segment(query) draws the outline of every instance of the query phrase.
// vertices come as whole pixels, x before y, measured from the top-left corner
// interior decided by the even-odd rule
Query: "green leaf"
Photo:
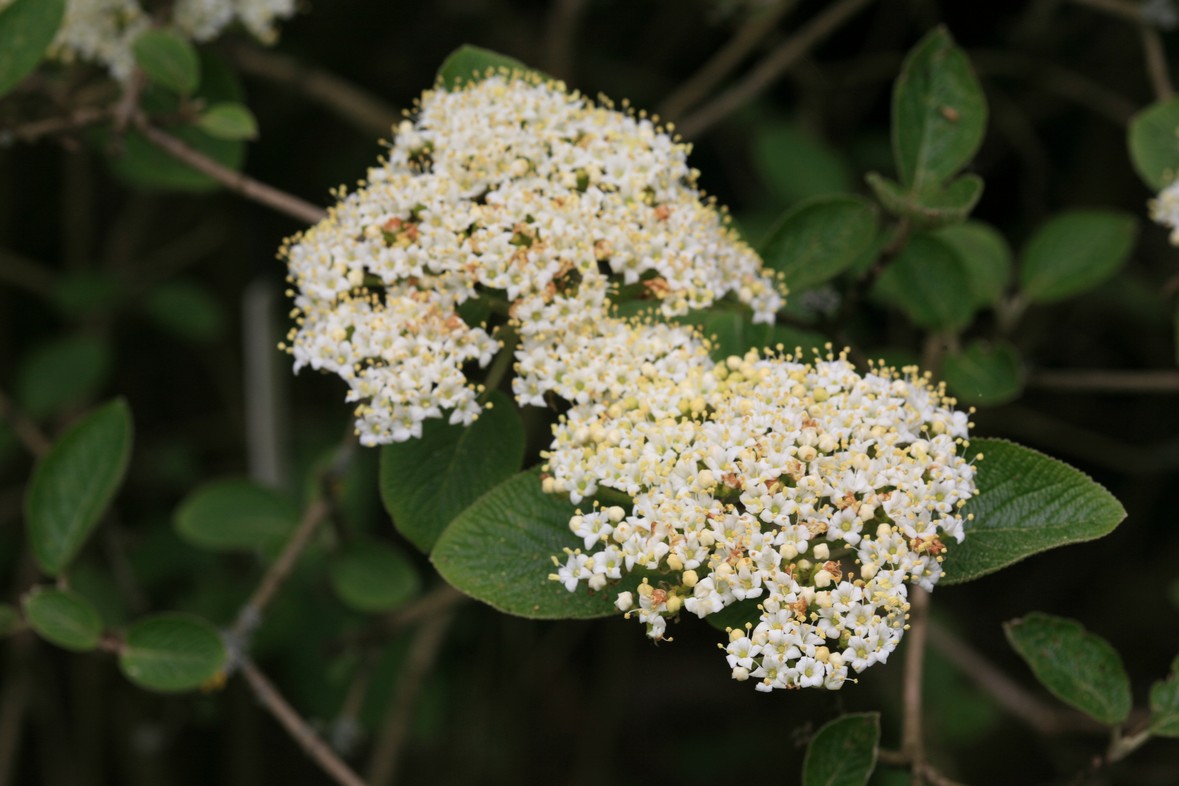
[[[829,341],[821,334],[787,326],[753,323],[749,314],[737,311],[717,310],[702,312],[684,321],[690,324],[695,324],[712,343],[711,356],[718,361],[733,355],[742,355],[751,349],[763,350],[781,345],[788,353],[799,347],[805,352],[815,348],[821,348]]]
[[[1173,98],[1151,105],[1134,116],[1130,122],[1128,134],[1129,152],[1135,169],[1144,182],[1155,191],[1159,191],[1179,177],[1179,98]]]
[[[118,657],[120,669],[131,682],[146,689],[167,693],[193,690],[216,676],[225,666],[227,654],[220,635],[213,626],[201,618],[181,613],[163,613],[146,618],[134,624],[127,633]]]
[[[914,234],[880,277],[875,288],[876,295],[896,304],[917,326],[929,329],[958,330],[969,324],[974,315],[974,299],[970,290],[970,278],[954,247],[932,235],[918,232]]]
[[[792,122],[768,122],[754,127],[753,152],[754,162],[761,180],[780,203],[788,204],[817,196],[844,193],[854,190],[855,185],[851,167],[841,153]]]
[[[130,458],[132,438],[132,422],[129,408],[123,399],[117,399],[100,408],[67,431],[37,464],[25,495],[25,516],[31,549],[38,564],[45,573],[55,576],[61,573],[78,552],[102,516],[123,480]]]
[[[149,293],[142,305],[144,313],[162,328],[184,339],[197,343],[208,343],[216,341],[224,335],[227,321],[223,304],[203,285],[188,281],[173,281],[158,286]]]
[[[864,786],[875,769],[880,734],[879,713],[848,713],[826,724],[817,733],[809,745],[804,762],[802,782],[804,786]]]
[[[500,391],[493,391],[488,398],[489,406],[471,426],[451,425],[441,418],[425,421],[422,438],[385,446],[381,451],[380,482],[381,497],[398,530],[423,552],[429,552],[446,526],[482,494],[519,470],[524,458],[524,428],[514,401]]]
[[[1136,218],[1126,213],[1104,210],[1076,210],[1063,213],[1051,219],[1034,234],[1023,250],[1020,277],[1020,287],[1028,299],[1042,303],[1050,303],[1074,296],[1095,287],[1114,275],[1127,260],[1134,245],[1137,228]]]
[[[1004,440],[978,439],[970,441],[970,453],[981,452],[984,456],[977,464],[976,484],[981,493],[968,502],[964,510],[975,518],[968,524],[964,543],[950,546],[943,566],[946,572],[941,584],[963,583],[991,573],[1038,553],[1065,545],[1099,538],[1111,532],[1126,516],[1124,508],[1106,489],[1075,468],[1038,452]]]
[[[244,479],[225,479],[206,484],[190,494],[175,512],[175,527],[181,537],[195,546],[216,551],[251,551],[272,548],[284,542],[298,525],[298,512],[290,501],[275,492]]]
[[[1150,689],[1150,701],[1151,715],[1149,728],[1152,734],[1163,737],[1179,737],[1179,670],[1179,656],[1172,666],[1172,674],[1168,679],[1155,682]]]
[[[945,27],[938,27],[925,36],[907,56],[894,88],[892,108],[892,134],[895,158],[901,182],[915,191],[930,185],[939,185],[957,172],[970,161],[982,142],[987,120],[987,109],[984,96],[966,55],[956,47]]]
[[[1080,623],[1070,619],[1037,612],[1005,624],[1005,631],[1010,644],[1028,664],[1039,681],[1057,698],[1101,722],[1111,726],[1123,722],[1128,716],[1132,702],[1130,682],[1117,651],[1104,639],[1087,631]]]
[[[0,638],[11,634],[21,629],[23,624],[20,614],[15,607],[9,604],[0,604]]]
[[[59,337],[37,344],[30,353],[22,358],[16,374],[15,387],[16,398],[22,409],[33,418],[41,419],[86,401],[101,389],[108,379],[112,363],[110,344],[97,336],[80,335]]]
[[[564,496],[543,494],[538,472],[521,472],[488,492],[466,510],[441,534],[430,557],[442,577],[461,591],[501,611],[520,616],[539,619],[597,618],[619,613],[613,603],[619,591],[633,590],[641,578],[637,572],[595,594],[582,585],[573,593],[547,577],[555,571],[551,557],[564,558],[563,549],[578,546],[580,541],[569,531],[569,520],[577,511]]]
[[[6,93],[37,67],[55,36],[64,16],[65,0],[15,0],[0,12],[0,96]]]
[[[871,171],[865,178],[875,195],[889,212],[910,220],[917,228],[933,228],[965,220],[980,199],[984,185],[981,178],[973,174],[963,175],[947,185],[931,184],[914,191],[907,191],[897,183]]]
[[[46,587],[37,587],[25,596],[23,603],[25,615],[31,628],[44,639],[65,649],[78,652],[93,650],[100,640],[103,624],[100,614],[90,602],[76,592]]]
[[[451,53],[439,68],[436,79],[445,89],[450,90],[461,87],[464,83],[478,81],[487,76],[489,71],[505,70],[515,73],[534,73],[544,76],[541,72],[529,68],[519,60],[482,48],[470,45],[463,45]]]
[[[999,302],[1011,279],[1013,267],[1013,254],[1003,235],[990,225],[977,221],[967,221],[935,230],[932,234],[954,248],[967,271],[971,282],[971,291],[975,297],[976,307],[992,306]]]
[[[1008,402],[1018,397],[1022,389],[1022,369],[1018,351],[1009,342],[999,341],[993,343],[974,341],[962,351],[948,356],[943,362],[942,375],[952,393],[963,402],[982,405],[996,405]]]
[[[238,103],[219,103],[211,106],[202,113],[197,121],[197,126],[211,136],[219,139],[242,140],[252,140],[258,138],[258,129],[257,122],[253,114],[245,105]]]
[[[115,276],[108,272],[93,270],[77,270],[63,273],[55,282],[51,297],[56,313],[72,323],[89,317],[108,313],[118,306],[124,295],[122,282]]]
[[[394,609],[417,595],[421,587],[420,578],[412,562],[403,552],[390,545],[375,541],[353,543],[333,555],[329,565],[329,577],[334,592],[347,605],[365,613],[377,613]]]
[[[860,197],[842,196],[817,197],[798,205],[783,216],[770,231],[759,250],[767,265],[782,274],[790,290],[796,292],[812,288],[829,280],[845,270],[873,243],[877,230],[876,216],[871,206]]]
[[[149,29],[140,34],[134,41],[132,48],[137,63],[151,82],[181,95],[189,95],[196,90],[200,82],[200,63],[196,49],[188,40],[176,32],[164,29]]]

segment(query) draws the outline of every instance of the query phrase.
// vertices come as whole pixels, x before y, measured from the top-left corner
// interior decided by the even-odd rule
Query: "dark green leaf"
[[[524,460],[524,430],[514,400],[495,390],[488,398],[489,406],[471,426],[451,425],[440,419],[427,420],[420,439],[385,446],[381,452],[380,485],[381,497],[398,530],[423,552],[429,552],[445,527],[479,496],[519,470]]]
[[[968,524],[964,543],[950,546],[944,564],[946,574],[941,584],[963,583],[991,573],[1040,552],[1065,545],[1099,538],[1109,533],[1126,517],[1125,509],[1106,489],[1075,468],[1035,451],[1003,440],[978,439],[971,441],[970,452],[985,455],[977,464],[976,483],[980,493],[967,504],[964,511],[975,518]]]
[[[1076,295],[1093,288],[1115,274],[1127,260],[1134,246],[1137,224],[1134,217],[1126,213],[1104,210],[1076,210],[1063,213],[1050,220],[1035,233],[1023,250],[1020,275],[1020,287],[1028,299],[1043,303],[1055,302]]]
[[[898,184],[871,171],[865,178],[876,196],[890,213],[909,219],[918,228],[933,228],[965,220],[981,197],[984,185],[982,179],[973,174],[962,175],[945,186],[932,184],[915,191],[906,191]]]
[[[123,296],[123,285],[117,277],[108,272],[93,270],[77,270],[64,273],[56,280],[51,297],[56,311],[63,317],[72,322],[91,316],[108,312],[115,308]]]
[[[64,16],[65,0],[16,0],[0,13],[0,96],[6,93],[37,67],[55,36]]]
[[[0,604],[0,638],[9,635],[21,629],[23,623],[20,615],[16,608],[9,604]]]
[[[198,617],[177,613],[164,613],[141,620],[128,631],[119,655],[119,665],[122,672],[130,681],[143,688],[164,693],[193,690],[215,677],[225,664],[227,655],[221,637],[213,626]]]
[[[257,122],[253,114],[245,105],[238,103],[219,103],[211,106],[199,116],[197,126],[211,136],[219,139],[242,140],[256,139],[258,135]]]
[[[811,199],[787,212],[771,230],[761,245],[760,252],[767,265],[782,274],[791,292],[802,291],[826,282],[846,269],[873,244],[877,229],[875,213],[867,202],[855,196],[830,196]]]
[[[227,320],[224,307],[204,285],[187,281],[173,281],[161,285],[152,290],[143,302],[143,311],[162,328],[184,339],[198,343],[209,343],[217,340],[224,335]]]
[[[186,541],[202,548],[221,551],[249,551],[273,548],[286,540],[298,524],[298,512],[288,500],[275,492],[244,479],[226,479],[209,483],[190,494],[175,512],[175,529]]]
[[[974,341],[962,351],[948,356],[943,363],[942,374],[952,393],[963,402],[984,405],[995,405],[1005,403],[1017,398],[1022,389],[1022,369],[1018,351],[1009,342],[1001,341],[993,343]]]
[[[1031,668],[1037,679],[1056,697],[1101,722],[1111,726],[1123,722],[1129,714],[1132,702],[1130,682],[1117,651],[1104,639],[1087,631],[1080,623],[1070,619],[1034,612],[1021,619],[1013,620],[1004,626],[1009,642]]]
[[[465,82],[478,81],[490,73],[504,70],[515,73],[541,73],[527,67],[520,61],[480,47],[465,45],[453,51],[441,65],[437,74],[437,79],[447,90],[461,87]]]
[[[830,722],[819,730],[809,745],[804,762],[802,782],[804,786],[864,786],[875,769],[880,734],[879,713],[848,713]]]
[[[1158,192],[1179,177],[1179,98],[1172,98],[1154,104],[1140,112],[1131,119],[1128,134],[1129,151],[1135,170],[1147,185]]]
[[[853,190],[855,185],[850,165],[839,152],[793,123],[773,122],[757,125],[754,130],[753,149],[754,161],[761,180],[780,203],[788,204],[817,196],[844,193]]]
[[[88,400],[102,388],[109,376],[112,358],[109,344],[97,336],[79,335],[59,337],[37,344],[30,353],[23,358],[17,370],[15,385],[16,399],[26,413],[38,420]]]
[[[122,482],[130,458],[132,438],[131,413],[125,401],[118,399],[95,411],[64,434],[37,464],[25,495],[25,515],[31,549],[38,564],[46,574],[55,575],[61,573],[81,548],[105,511]]]
[[[929,329],[958,330],[969,324],[974,314],[974,299],[970,290],[970,278],[957,253],[952,246],[930,234],[918,232],[911,236],[905,246],[880,277],[875,289],[877,295],[897,305],[917,326]]]
[[[332,557],[329,566],[329,576],[333,590],[346,605],[363,612],[372,613],[388,611],[398,607],[418,594],[421,584],[417,570],[407,556],[391,545],[374,541],[352,543]]]
[[[975,297],[976,307],[994,306],[1001,298],[1011,279],[1013,264],[1013,254],[1005,239],[993,226],[977,221],[968,221],[941,228],[933,232],[934,236],[952,246],[965,266],[971,281],[971,290]]]
[[[742,355],[751,349],[763,350],[780,346],[787,352],[793,352],[797,347],[808,353],[812,348],[822,348],[828,340],[818,333],[785,326],[760,323],[753,323],[749,315],[741,312],[719,310],[704,312],[687,321],[698,326],[703,334],[712,342],[711,355],[717,361],[733,355]]]
[[[25,596],[23,603],[24,612],[30,626],[44,639],[65,649],[78,652],[93,650],[97,645],[101,636],[103,623],[100,614],[90,602],[76,592],[46,587],[37,587]]]
[[[618,613],[613,603],[619,591],[634,589],[640,579],[635,573],[595,594],[582,585],[573,594],[547,576],[554,573],[553,555],[564,561],[563,549],[578,546],[580,541],[569,531],[569,520],[577,510],[565,497],[543,493],[538,472],[521,472],[492,489],[469,507],[442,533],[430,557],[441,575],[459,590],[504,612],[530,618],[549,619],[602,617]]]
[[[987,108],[983,94],[966,55],[957,48],[945,27],[938,27],[927,35],[907,56],[893,91],[892,126],[894,153],[901,182],[916,191],[931,185],[939,185],[959,171],[973,156],[982,142],[987,120]]]
[[[1168,679],[1155,682],[1150,689],[1150,705],[1151,711],[1150,730],[1153,735],[1165,737],[1179,737],[1179,670],[1179,656],[1172,666],[1172,674]]]
[[[137,63],[151,82],[181,95],[188,95],[195,91],[200,82],[200,63],[195,47],[179,33],[169,30],[156,28],[147,30],[136,37],[132,48]]]

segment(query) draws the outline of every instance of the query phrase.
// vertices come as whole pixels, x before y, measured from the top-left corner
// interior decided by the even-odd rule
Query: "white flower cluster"
[[[1152,220],[1171,229],[1170,242],[1174,245],[1179,245],[1179,180],[1176,180],[1166,187],[1149,203],[1150,213]]]
[[[68,0],[63,21],[50,48],[50,56],[64,62],[82,60],[104,65],[115,79],[123,82],[131,76],[135,63],[132,49],[135,39],[152,25],[152,9],[143,7],[139,0]],[[168,27],[197,42],[204,42],[215,38],[234,22],[239,22],[260,40],[271,42],[275,37],[275,22],[294,15],[297,0],[178,0],[171,5]]]
[[[611,315],[618,293],[650,298],[669,317],[707,306],[730,293],[753,308],[756,320],[771,321],[783,292],[712,204],[703,202],[686,159],[688,150],[643,115],[613,110],[532,75],[499,73],[456,89],[425,92],[411,119],[400,123],[386,160],[369,171],[366,182],[332,209],[330,216],[284,248],[294,288],[296,327],[288,338],[296,369],[306,366],[336,373],[348,383],[362,443],[369,445],[417,438],[424,420],[449,413],[450,422],[470,423],[480,412],[479,387],[466,380],[464,365],[485,366],[509,342],[515,363],[514,390],[520,403],[543,404],[547,393],[585,404],[621,395],[647,363],[666,371],[705,362],[705,351],[690,331],[652,325],[640,327]],[[489,318],[470,309],[475,300],[496,307]]]
[[[968,415],[950,408],[954,402],[913,368],[900,373],[883,366],[861,376],[842,356],[807,364],[752,352],[713,366],[701,363],[672,372],[650,369],[632,383],[632,394],[607,406],[575,405],[554,428],[555,439],[548,455],[546,487],[579,503],[606,487],[631,497],[634,508],[600,507],[573,517],[569,525],[586,549],[570,550],[551,577],[573,592],[583,582],[598,591],[633,569],[648,572],[636,594],[620,592],[617,607],[645,623],[650,637],[664,639],[667,621],[685,610],[703,618],[741,601],[752,601],[760,621],[731,629],[726,651],[734,679],[755,679],[759,690],[806,687],[839,688],[850,674],[887,659],[902,636],[908,609],[906,582],[931,589],[941,575],[945,538],[962,541],[964,520],[959,510],[975,492],[973,464],[965,458]]]

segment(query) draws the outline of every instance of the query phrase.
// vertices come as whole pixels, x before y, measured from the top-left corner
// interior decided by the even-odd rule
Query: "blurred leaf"
[[[919,190],[906,192],[899,184],[874,172],[870,172],[864,178],[882,204],[891,214],[910,219],[917,228],[932,228],[965,220],[980,199],[984,185],[981,178],[973,174],[966,174],[954,180],[944,187],[939,184],[928,185]]]
[[[55,576],[61,573],[78,552],[104,513],[123,480],[130,458],[132,438],[131,412],[121,397],[101,407],[66,432],[37,464],[25,495],[25,516],[31,549],[38,564],[45,573]]]
[[[1037,679],[1057,698],[1101,722],[1111,726],[1123,722],[1128,716],[1132,702],[1130,682],[1117,651],[1104,639],[1087,631],[1080,623],[1070,619],[1036,612],[1007,623],[1003,626],[1009,642],[1031,668]]]
[[[110,347],[107,341],[92,335],[60,336],[38,344],[22,358],[16,374],[15,387],[16,398],[22,409],[34,419],[41,419],[91,399],[106,383],[110,373],[112,362]]]
[[[119,666],[124,675],[133,683],[149,690],[166,693],[193,690],[213,678],[225,665],[227,654],[220,636],[214,627],[199,617],[178,613],[165,613],[146,618],[134,624],[127,633],[119,655]]]
[[[195,47],[185,38],[178,33],[170,30],[157,28],[144,31],[135,40],[132,47],[136,62],[151,82],[182,95],[188,95],[195,91],[200,82],[200,64]]]
[[[554,570],[553,555],[563,560],[563,548],[576,546],[579,541],[569,530],[569,520],[577,511],[565,496],[544,494],[536,470],[516,474],[478,499],[444,530],[430,557],[441,576],[457,589],[505,613],[537,619],[597,618],[619,613],[613,602],[620,591],[633,590],[640,580],[640,572],[634,572],[595,594],[580,585],[575,592],[568,592],[562,584],[547,578]]]
[[[935,230],[932,234],[954,248],[967,271],[971,282],[971,292],[975,295],[977,307],[993,306],[1000,300],[1011,279],[1013,267],[1013,254],[1006,240],[994,227],[979,221],[968,221]]]
[[[20,615],[16,608],[9,604],[0,604],[0,638],[9,635],[19,630],[24,626]]]
[[[164,329],[182,338],[198,343],[208,343],[216,341],[224,335],[226,323],[225,309],[220,301],[203,285],[188,281],[171,281],[158,286],[148,294],[142,305],[144,313]]]
[[[1179,177],[1179,98],[1172,98],[1151,105],[1134,116],[1130,122],[1128,134],[1129,152],[1135,169],[1144,182],[1155,191],[1160,191]]]
[[[1179,656],[1172,666],[1172,674],[1168,679],[1155,682],[1150,689],[1151,718],[1149,727],[1152,734],[1163,737],[1179,737],[1179,670]]]
[[[758,125],[753,130],[753,159],[760,178],[770,192],[783,203],[788,204],[813,197],[852,191],[855,185],[851,167],[839,152],[792,123],[772,122]]]
[[[445,527],[482,494],[519,470],[523,462],[525,433],[515,402],[509,396],[494,390],[488,397],[488,408],[469,427],[448,424],[443,418],[425,421],[421,438],[382,447],[380,471],[381,497],[398,531],[425,553],[430,551]]]
[[[971,291],[969,274],[952,246],[930,234],[918,232],[911,236],[905,246],[880,277],[875,288],[875,294],[900,307],[913,323],[926,329],[957,330],[969,324],[973,317],[975,299]]]
[[[55,36],[63,18],[66,0],[15,0],[0,12],[0,96],[6,93],[37,67]]]
[[[297,526],[299,514],[294,505],[280,494],[245,479],[223,479],[206,484],[190,494],[176,511],[175,524],[178,534],[188,542],[201,548],[219,551],[250,551],[273,548],[283,543]]]
[[[407,556],[389,544],[376,541],[364,541],[350,544],[332,556],[329,565],[329,576],[334,593],[347,605],[362,612],[371,613],[390,611],[416,596],[421,588],[420,578],[413,564]]]
[[[461,87],[464,82],[477,81],[485,77],[488,71],[504,69],[513,72],[524,72],[544,75],[539,72],[529,68],[519,60],[482,48],[470,45],[463,45],[451,53],[439,68],[436,79],[448,90]]]
[[[966,55],[957,48],[945,27],[938,27],[925,36],[907,56],[894,88],[892,107],[892,134],[897,170],[904,185],[915,191],[930,185],[939,185],[956,173],[969,162],[981,144],[986,127],[987,111],[985,99]]]
[[[879,713],[848,713],[823,726],[811,741],[804,760],[802,786],[864,786],[875,768],[880,734]]]
[[[877,230],[876,214],[865,200],[852,196],[830,196],[811,199],[788,211],[770,231],[759,250],[767,265],[782,274],[791,292],[798,292],[822,284],[847,269],[874,241]]]
[[[1065,299],[1093,288],[1115,274],[1127,260],[1133,248],[1137,229],[1136,219],[1129,214],[1105,210],[1075,210],[1062,213],[1051,219],[1036,232],[1024,248],[1021,261],[1020,286],[1026,297],[1036,302],[1049,303]]]
[[[236,140],[252,140],[258,138],[258,127],[256,119],[248,107],[239,103],[219,103],[211,106],[202,113],[197,121],[198,127],[214,138]]]
[[[742,355],[751,349],[763,350],[781,345],[789,352],[800,346],[804,351],[824,346],[828,340],[820,334],[787,326],[753,323],[750,315],[737,311],[716,310],[703,312],[687,322],[698,326],[703,334],[713,342],[711,355],[715,361],[734,355]]]
[[[1068,544],[1097,539],[1111,532],[1126,516],[1124,508],[1106,489],[1075,468],[1038,452],[1004,440],[976,439],[970,442],[969,454],[982,453],[984,457],[977,463],[976,485],[980,493],[968,502],[963,511],[975,517],[967,526],[965,542],[949,547],[944,564],[945,574],[941,584],[963,583],[991,573],[1040,552]]]
[[[24,612],[30,626],[44,639],[65,649],[77,652],[93,650],[97,645],[102,633],[102,620],[100,614],[90,602],[76,592],[46,587],[36,587],[27,594],[23,601]]]
[[[51,296],[55,307],[61,316],[70,321],[76,321],[95,314],[109,311],[115,307],[123,296],[123,288],[118,278],[110,273],[92,270],[78,270],[64,273],[57,279]]]
[[[953,393],[963,402],[982,405],[997,405],[1016,399],[1022,390],[1022,368],[1018,351],[1007,341],[993,342],[973,341],[962,351],[945,358],[942,369],[942,376]]]

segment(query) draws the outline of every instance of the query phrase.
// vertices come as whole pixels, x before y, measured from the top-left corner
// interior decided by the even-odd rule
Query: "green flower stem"
[[[513,327],[503,326],[498,330],[501,334],[502,347],[495,357],[484,381],[484,388],[489,391],[497,389],[513,363],[515,349],[519,342],[519,336]]]

